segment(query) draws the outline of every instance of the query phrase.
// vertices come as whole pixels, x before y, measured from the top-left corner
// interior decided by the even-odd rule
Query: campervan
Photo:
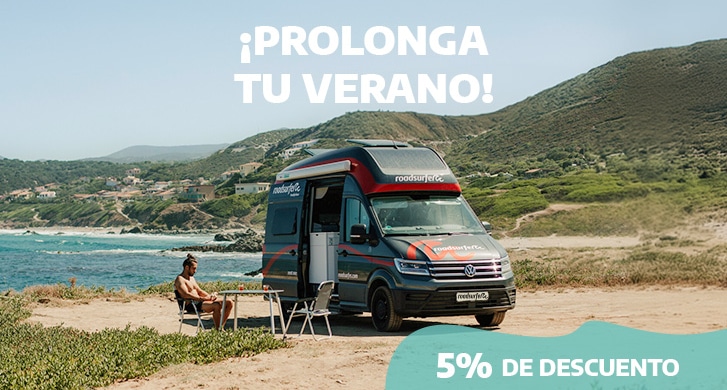
[[[448,166],[436,151],[425,147],[414,147],[402,142],[379,140],[349,140],[357,145],[315,154],[286,168],[278,174],[269,192],[263,260],[263,283],[283,291],[280,296],[284,309],[297,299],[314,296],[316,287],[323,281],[334,280],[335,288],[330,308],[340,312],[359,313],[370,312],[374,327],[380,331],[397,331],[406,317],[473,315],[481,326],[497,326],[504,320],[506,311],[514,308],[516,299],[514,277],[509,258],[503,247],[493,239],[462,196],[460,186]]]

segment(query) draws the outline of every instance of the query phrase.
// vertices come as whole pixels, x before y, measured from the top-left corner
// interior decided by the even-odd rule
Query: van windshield
[[[481,223],[468,206],[461,196],[424,195],[415,197],[409,196],[377,197],[370,199],[383,233],[387,235],[431,235],[469,233],[484,233],[485,231]]]

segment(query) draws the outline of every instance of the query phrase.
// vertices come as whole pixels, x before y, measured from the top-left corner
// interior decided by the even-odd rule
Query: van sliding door
[[[319,180],[312,184],[310,192],[308,193],[310,209],[307,227],[307,238],[309,253],[307,266],[307,288],[310,295],[314,295],[317,287],[321,282],[331,280],[337,283],[337,249],[339,238],[343,184],[343,177]]]

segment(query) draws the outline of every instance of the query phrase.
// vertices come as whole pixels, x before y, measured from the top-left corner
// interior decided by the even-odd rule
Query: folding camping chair
[[[307,324],[315,341],[318,341],[315,334],[312,319],[315,317],[324,317],[328,331],[329,336],[323,338],[328,338],[332,337],[332,333],[328,317],[331,313],[328,308],[331,298],[332,292],[334,285],[334,281],[325,281],[320,284],[314,297],[300,299],[296,301],[290,314],[288,320],[286,327],[286,333],[289,328],[293,317],[300,316],[306,316],[298,336],[301,336]],[[298,308],[299,304],[303,307]]]
[[[196,334],[199,334],[200,329],[205,330],[202,316],[207,316],[211,318],[211,313],[206,313],[197,308],[196,301],[189,299],[182,298],[178,291],[176,289],[174,290],[175,296],[175,300],[177,301],[179,312],[178,311],[180,325],[178,333],[181,333],[183,323],[187,315],[194,316],[197,320],[197,325]]]

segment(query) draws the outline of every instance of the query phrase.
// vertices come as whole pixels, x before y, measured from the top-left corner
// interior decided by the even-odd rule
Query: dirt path
[[[502,233],[504,237],[509,237],[510,234],[517,231],[521,226],[523,224],[541,216],[549,215],[561,211],[567,211],[579,209],[585,207],[584,205],[572,204],[551,204],[545,209],[530,213],[522,216],[517,219],[514,228],[506,232]]]
[[[331,317],[334,338],[317,342],[308,335],[292,339],[290,348],[277,350],[247,358],[235,358],[206,366],[180,365],[166,368],[150,377],[116,384],[110,387],[114,389],[240,389],[255,388],[278,389],[314,387],[318,388],[383,389],[389,362],[397,346],[411,332],[433,324],[444,323],[474,326],[475,320],[469,316],[405,320],[401,331],[394,333],[379,333],[374,330],[368,315]],[[677,288],[635,288],[551,290],[518,293],[517,308],[509,313],[501,326],[493,331],[528,336],[557,336],[571,333],[586,321],[599,320],[655,332],[678,334],[698,333],[727,328],[727,289],[681,287]],[[151,326],[162,332],[177,332],[175,303],[169,299],[154,297],[124,303],[101,300],[61,307],[46,305],[36,307],[29,321],[39,322],[47,326],[62,325],[93,331],[108,327]],[[240,308],[240,326],[263,326],[267,323],[267,304],[258,298],[250,297],[241,301]],[[183,332],[193,335],[195,326],[184,324]],[[294,323],[293,331],[297,332],[301,323]],[[325,330],[317,322],[320,333]]]

